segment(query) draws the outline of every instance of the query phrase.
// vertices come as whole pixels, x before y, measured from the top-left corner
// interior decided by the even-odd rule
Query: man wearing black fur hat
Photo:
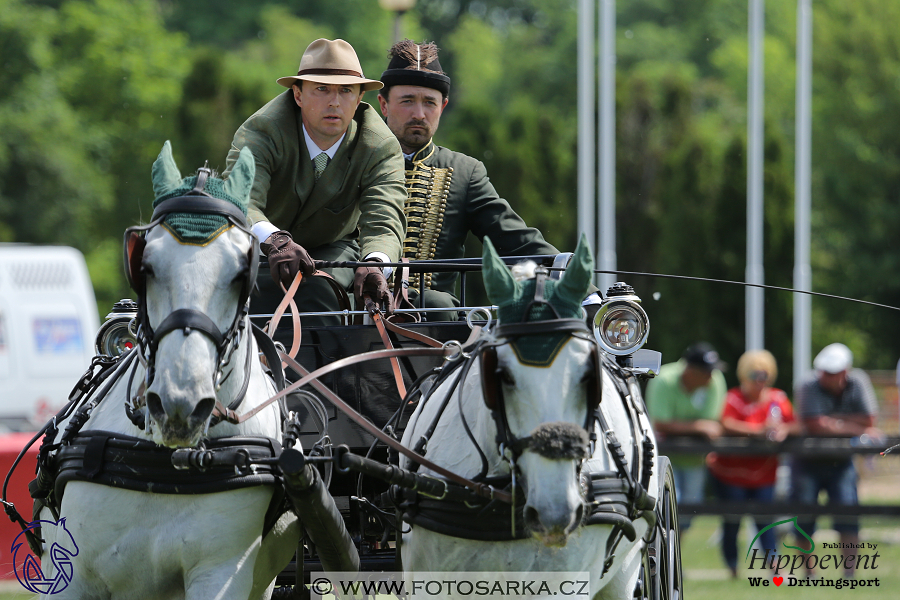
[[[441,114],[448,102],[450,79],[440,68],[437,46],[431,43],[419,44],[404,39],[390,49],[390,63],[380,78],[384,86],[379,93],[379,103],[388,126],[398,139],[406,160],[406,181],[408,198],[406,202],[407,231],[402,254],[409,259],[456,259],[464,256],[464,244],[469,230],[480,238],[489,237],[501,256],[559,254],[558,250],[546,241],[537,229],[529,227],[507,202],[499,196],[490,182],[483,163],[469,156],[435,145],[432,139],[437,130]],[[453,308],[459,306],[455,291],[458,274],[453,273],[424,274],[424,306],[435,308]],[[419,275],[415,273],[410,282],[410,295],[418,307],[417,291],[420,287]],[[428,320],[456,320],[456,313],[449,312],[429,315]]]

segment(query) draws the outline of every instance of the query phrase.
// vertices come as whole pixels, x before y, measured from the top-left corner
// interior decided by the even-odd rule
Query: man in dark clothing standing
[[[884,436],[873,424],[878,409],[875,394],[868,375],[860,369],[852,369],[853,355],[846,345],[834,343],[825,347],[814,359],[814,371],[798,388],[798,413],[807,435],[819,437],[859,437],[862,443],[872,443]],[[858,505],[857,488],[858,475],[851,457],[818,459],[797,457],[793,465],[793,493],[795,502],[814,505],[821,490],[827,490],[829,505]],[[839,533],[846,554],[854,554],[855,550],[847,550],[849,544],[858,544],[859,523],[857,517],[835,516],[833,526]],[[797,522],[810,536],[815,526],[815,519]],[[807,549],[810,542],[798,538],[798,543]],[[845,575],[852,576],[853,572],[852,568],[845,570]]]
[[[438,48],[433,44],[418,44],[405,39],[390,49],[390,63],[380,78],[384,86],[379,93],[379,103],[388,126],[398,139],[406,161],[406,184],[408,196],[405,208],[408,224],[402,254],[409,259],[453,259],[464,257],[464,244],[469,230],[481,239],[488,236],[501,256],[559,254],[558,250],[546,241],[538,230],[527,226],[506,200],[500,197],[490,182],[483,163],[469,156],[435,145],[432,139],[438,128],[440,117],[448,102],[450,79],[443,71],[438,60]],[[411,295],[415,297],[420,286],[424,289],[424,306],[450,309],[460,305],[456,295],[457,273],[425,273],[423,283],[415,273],[410,282]],[[430,316],[429,320],[456,319],[455,313],[449,312]]]

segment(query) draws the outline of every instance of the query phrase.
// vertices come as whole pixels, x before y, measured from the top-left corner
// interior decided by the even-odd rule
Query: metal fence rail
[[[713,441],[694,437],[670,436],[659,441],[659,454],[670,456],[680,454],[705,455],[714,451],[722,455],[760,456],[776,455],[826,459],[831,458],[839,459],[857,455],[878,455],[887,449],[900,443],[900,437],[892,436],[877,442],[858,438],[826,438],[804,437],[791,438],[779,443],[745,437],[723,437]],[[697,504],[679,503],[678,510],[681,515],[708,515],[813,516],[831,515],[866,516],[871,515],[900,517],[900,490],[898,490],[898,504],[863,504],[855,506],[843,506],[831,504],[799,504],[795,502],[780,501],[771,503],[749,502],[726,502],[717,499],[713,502]]]

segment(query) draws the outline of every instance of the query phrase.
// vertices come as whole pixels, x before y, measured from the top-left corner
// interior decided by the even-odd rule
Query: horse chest
[[[262,529],[262,521],[248,516],[264,513],[272,492],[263,488],[250,488],[234,491],[227,499],[215,494],[184,495],[150,494],[73,481],[67,488],[63,506],[72,536],[80,550],[74,561],[75,580],[95,578],[110,590],[144,585],[149,589],[183,586],[192,571],[213,559],[225,563],[242,561],[258,550]],[[245,515],[241,518],[228,519],[228,514]]]

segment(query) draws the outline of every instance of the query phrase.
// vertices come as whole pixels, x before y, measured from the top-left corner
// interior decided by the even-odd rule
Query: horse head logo
[[[43,520],[37,520],[28,524],[27,528],[14,539],[11,549],[16,577],[22,586],[33,593],[52,595],[64,590],[72,580],[74,570],[72,559],[80,551],[65,523],[67,519],[63,518],[56,522]],[[26,544],[25,533],[42,527],[45,532],[52,526],[57,528],[55,540],[45,552],[45,556],[50,558],[55,572],[52,577],[45,576],[38,559],[25,548]]]

